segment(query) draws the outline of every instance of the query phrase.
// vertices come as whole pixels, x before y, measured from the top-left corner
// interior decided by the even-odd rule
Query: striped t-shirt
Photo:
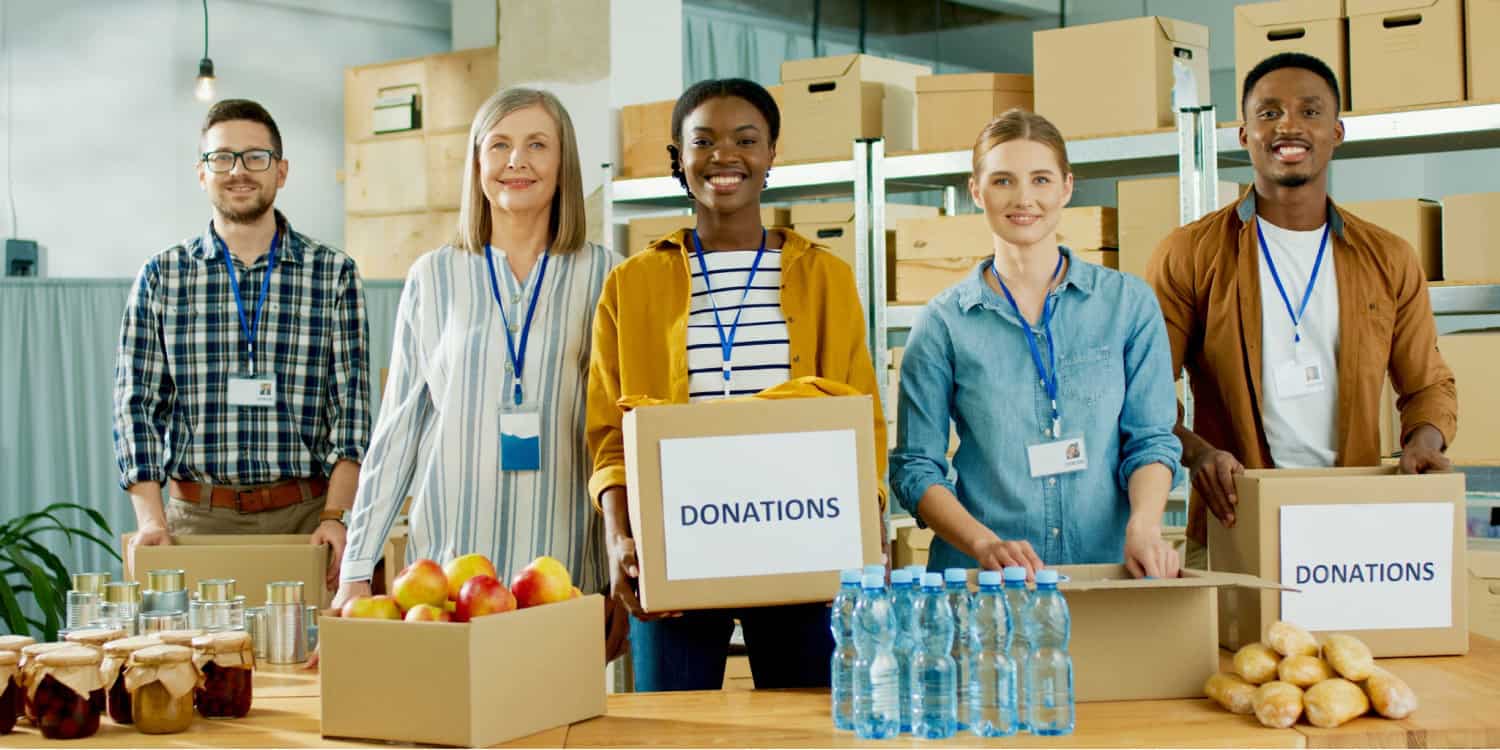
[[[729,388],[731,396],[751,395],[789,380],[791,375],[788,330],[780,304],[781,272],[781,253],[767,248],[751,281],[750,274],[757,250],[716,251],[704,253],[713,295],[726,336],[734,324],[736,313],[740,316],[732,354]],[[724,398],[724,361],[714,309],[702,269],[695,255],[689,258],[692,270],[690,316],[687,334],[690,401]]]

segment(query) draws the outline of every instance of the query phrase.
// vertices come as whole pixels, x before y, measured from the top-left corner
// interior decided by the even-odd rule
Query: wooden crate
[[[427,132],[461,129],[467,131],[479,106],[498,89],[498,53],[496,48],[490,47],[348,68],[345,73],[345,138],[351,143],[380,138],[374,134],[371,117],[374,104],[383,90],[405,86],[415,86],[420,98],[421,130]]]
[[[467,131],[455,131],[445,134],[430,134],[426,137],[427,205],[428,210],[459,210],[461,201],[468,138]]]
[[[456,233],[458,211],[429,212],[424,211],[378,216],[346,216],[345,251],[357,262],[362,279],[404,279],[411,264],[423,254],[449,243]]]
[[[345,204],[347,214],[362,215],[423,211],[428,210],[428,159],[425,139],[419,134],[369,141],[351,143],[346,146],[346,183]]]

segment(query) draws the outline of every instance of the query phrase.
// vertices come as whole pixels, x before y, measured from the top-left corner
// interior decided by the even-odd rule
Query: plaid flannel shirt
[[[123,316],[114,390],[114,441],[122,488],[144,481],[165,482],[168,478],[225,485],[259,485],[297,478],[326,477],[339,459],[362,461],[371,428],[368,369],[368,334],[362,285],[353,259],[292,230],[281,212],[276,213],[281,241],[256,340],[256,371],[275,376],[275,407],[232,407],[228,402],[228,377],[248,370],[248,352],[227,270],[212,228],[147,260],[134,285]],[[269,263],[264,255],[249,267],[233,258],[248,316],[252,316]]]

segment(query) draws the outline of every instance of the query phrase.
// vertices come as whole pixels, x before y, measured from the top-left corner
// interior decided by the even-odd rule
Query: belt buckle
[[[236,505],[239,513],[258,513],[264,510],[269,501],[269,488],[257,488],[248,490],[241,490],[236,492]],[[247,509],[247,504],[253,507],[253,509]]]

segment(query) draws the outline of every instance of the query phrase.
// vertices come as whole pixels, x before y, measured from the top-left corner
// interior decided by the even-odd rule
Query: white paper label
[[[1313,631],[1437,628],[1452,627],[1453,504],[1447,503],[1363,504],[1284,506],[1280,509],[1281,582],[1301,591],[1281,593],[1281,618]]]
[[[857,450],[854,430],[669,439],[660,442],[667,579],[682,580],[841,570],[863,565]]]

